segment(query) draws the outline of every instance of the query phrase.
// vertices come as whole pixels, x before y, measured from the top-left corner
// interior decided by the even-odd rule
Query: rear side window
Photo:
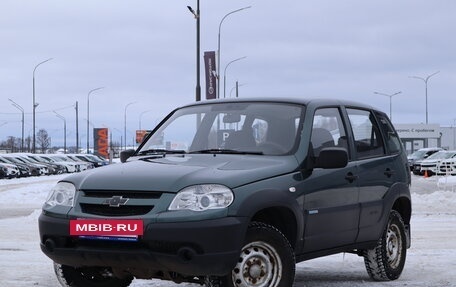
[[[380,128],[384,135],[387,148],[389,153],[397,153],[401,151],[401,141],[389,119],[384,115],[379,113],[376,113],[377,118],[379,121]]]
[[[358,159],[383,156],[385,153],[384,147],[380,131],[374,116],[370,111],[348,108],[347,113],[349,118],[353,133],[355,142],[355,148]]]

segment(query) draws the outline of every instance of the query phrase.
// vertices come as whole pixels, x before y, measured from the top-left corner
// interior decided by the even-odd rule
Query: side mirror
[[[320,152],[319,156],[316,158],[314,167],[317,168],[323,168],[327,169],[340,168],[345,167],[348,163],[348,154],[346,149],[344,148],[338,148],[332,147],[334,148],[323,148]]]
[[[127,149],[129,150],[122,151],[120,154],[120,159],[122,163],[126,162],[128,158],[132,156],[135,152],[135,150],[133,149]]]

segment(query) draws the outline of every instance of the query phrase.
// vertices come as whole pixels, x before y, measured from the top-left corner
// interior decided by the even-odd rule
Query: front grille
[[[122,205],[118,207],[111,207],[108,205],[90,204],[84,203],[80,203],[81,209],[83,213],[91,214],[95,215],[104,216],[135,216],[147,214],[149,212],[154,208],[154,206],[134,205]]]
[[[158,199],[160,198],[162,194],[161,192],[143,191],[127,192],[129,191],[111,191],[89,190],[83,190],[84,194],[85,197],[89,197],[108,198],[115,196],[122,196],[128,198],[154,199]]]
[[[152,211],[161,197],[163,193],[154,191],[136,191],[114,190],[81,190],[82,192],[78,200],[82,212],[88,214],[111,217],[122,216],[137,216],[144,215]]]

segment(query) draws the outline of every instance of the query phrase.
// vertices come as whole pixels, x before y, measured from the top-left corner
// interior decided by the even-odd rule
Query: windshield
[[[301,122],[304,107],[299,105],[276,103],[242,102],[240,103],[225,103],[207,104],[179,109],[172,114],[169,119],[160,126],[141,148],[137,154],[160,153],[246,153],[272,155],[281,155],[290,153],[297,144],[297,140],[300,133]]]
[[[409,154],[409,158],[421,158],[425,155],[427,151],[423,150],[419,150],[417,151],[416,151],[410,155]]]

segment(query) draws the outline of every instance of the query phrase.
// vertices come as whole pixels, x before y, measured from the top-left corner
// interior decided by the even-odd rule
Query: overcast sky
[[[223,23],[221,37],[221,72],[227,63],[239,57],[248,57],[230,65],[226,74],[226,97],[239,80],[241,97],[333,97],[365,102],[389,113],[389,98],[373,93],[399,94],[393,97],[393,123],[425,123],[425,83],[409,76],[425,77],[440,71],[428,80],[428,95],[429,123],[451,126],[456,119],[454,93],[456,82],[456,0],[275,0],[238,1],[200,0],[201,18],[201,52],[217,50],[218,26],[224,15],[234,10],[251,5],[251,8],[228,16]],[[141,128],[152,128],[160,118],[176,107],[195,101],[196,69],[196,21],[186,6],[196,7],[196,0],[1,0],[0,6],[0,141],[9,136],[21,137],[21,114],[8,99],[12,99],[25,109],[25,135],[32,135],[32,78],[34,66],[49,58],[54,58],[36,69],[36,129],[45,128],[52,138],[52,145],[63,144],[63,121],[54,114],[54,110],[67,119],[67,145],[75,145],[75,102],[79,102],[79,130],[81,146],[86,142],[87,94],[91,89],[106,87],[90,95],[90,123],[96,127],[109,127],[115,140],[119,141],[124,129],[124,113],[126,105],[135,102],[127,107],[127,137],[133,139],[133,132],[139,128],[139,115],[142,114]],[[204,96],[204,67],[201,61],[201,82]]]

